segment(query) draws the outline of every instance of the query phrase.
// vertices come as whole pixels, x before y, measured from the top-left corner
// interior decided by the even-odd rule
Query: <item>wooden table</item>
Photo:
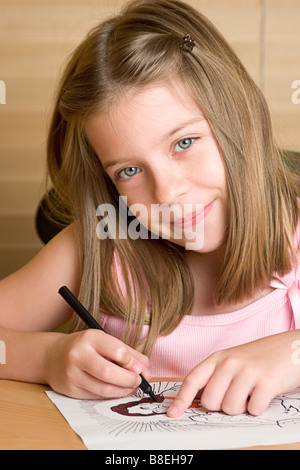
[[[80,437],[73,431],[64,418],[47,396],[45,392],[51,388],[41,385],[14,381],[0,380],[0,450],[46,449],[61,450],[86,449]]]
[[[50,389],[49,387],[42,385],[5,380],[0,380],[0,450],[82,450],[86,449],[80,437],[75,433],[55,406],[47,396],[45,391]],[[252,447],[251,449],[260,450],[276,449],[281,450],[300,450],[300,443],[295,444],[271,446]]]

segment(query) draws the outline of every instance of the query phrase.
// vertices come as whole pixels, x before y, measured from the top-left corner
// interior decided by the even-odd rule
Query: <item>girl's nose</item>
[[[179,167],[175,162],[169,162],[169,165],[161,166],[153,171],[153,195],[154,199],[157,204],[166,204],[170,206],[177,203],[186,195],[189,190],[190,184]]]

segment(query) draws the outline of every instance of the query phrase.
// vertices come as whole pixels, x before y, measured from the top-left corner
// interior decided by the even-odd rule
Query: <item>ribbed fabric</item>
[[[208,316],[185,316],[178,327],[171,334],[159,338],[156,342],[150,358],[150,372],[153,377],[183,377],[195,366],[215,351],[221,350],[258,339],[265,336],[288,331],[294,328],[293,314],[287,296],[287,290],[277,289],[252,304],[232,313]],[[101,313],[100,321],[107,333],[122,339],[124,334],[125,324],[123,320]],[[147,335],[149,327],[144,325],[143,335]]]

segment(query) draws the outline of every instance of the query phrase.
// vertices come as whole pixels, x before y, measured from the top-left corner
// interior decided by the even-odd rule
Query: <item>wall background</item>
[[[55,88],[66,58],[94,24],[112,14],[123,4],[125,0],[0,0],[0,79],[6,83],[6,104],[0,104],[0,279],[21,267],[43,246],[35,232],[34,219],[35,212],[43,191],[46,135]],[[233,46],[256,81],[262,88],[270,105],[276,136],[283,148],[300,152],[300,104],[292,104],[292,83],[300,78],[300,0],[213,0],[186,0],[197,7],[211,19]]]

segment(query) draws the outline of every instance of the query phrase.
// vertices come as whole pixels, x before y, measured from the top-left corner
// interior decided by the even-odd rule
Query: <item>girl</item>
[[[275,395],[300,386],[300,367],[297,352],[300,336],[300,309],[298,289],[299,225],[298,188],[274,143],[268,108],[261,93],[225,40],[209,21],[187,4],[171,0],[136,0],[119,15],[94,28],[74,53],[66,69],[59,89],[48,139],[48,170],[59,201],[63,201],[73,222],[43,248],[37,256],[19,271],[1,282],[0,338],[6,343],[7,364],[0,366],[0,378],[47,383],[56,391],[77,398],[119,397],[131,393],[140,382],[139,372],[149,380],[151,376],[185,377],[181,390],[168,411],[168,416],[177,417],[187,408],[199,391],[203,407],[232,414],[248,411],[255,415],[263,412]],[[66,284],[107,331],[86,330],[75,318],[72,334],[52,332],[73,314],[56,291]],[[119,195],[130,209],[138,207],[135,218],[128,218],[127,225],[135,223],[137,237],[117,224],[115,237],[109,226],[102,230],[108,211],[119,213]],[[170,218],[168,238],[163,224],[151,209],[157,206],[174,208]],[[190,238],[185,229],[201,227],[203,235],[202,243],[186,249]],[[140,230],[151,226],[155,221],[153,233]],[[179,238],[176,232],[178,228],[184,229]]]

